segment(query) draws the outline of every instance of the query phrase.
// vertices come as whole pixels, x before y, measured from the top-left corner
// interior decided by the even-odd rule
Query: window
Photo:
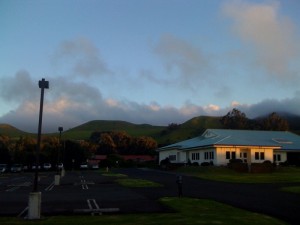
[[[264,160],[265,159],[265,155],[264,152],[255,152],[255,160]]]
[[[226,159],[236,159],[236,152],[232,151],[233,152],[227,151],[226,152]]]
[[[260,152],[260,159],[263,160],[265,159],[264,154],[264,152]]]
[[[198,153],[192,153],[192,160],[199,160],[200,158],[200,154]]]
[[[169,160],[172,161],[176,161],[176,155],[169,155]]]
[[[280,162],[281,160],[281,154],[274,154],[273,157],[273,161],[276,162]]]
[[[208,153],[208,152],[205,152],[204,156],[206,157],[204,157],[206,161],[208,158],[209,160]]]
[[[205,152],[204,155],[204,159],[206,160],[210,159],[214,159],[214,152],[212,151],[210,152]]]
[[[259,160],[259,152],[255,152],[255,160]]]
[[[230,159],[230,152],[228,151],[226,151],[226,159]]]
[[[231,152],[231,157],[232,159],[236,159],[236,152]]]
[[[209,159],[214,159],[214,152],[212,151],[213,152],[209,152]]]

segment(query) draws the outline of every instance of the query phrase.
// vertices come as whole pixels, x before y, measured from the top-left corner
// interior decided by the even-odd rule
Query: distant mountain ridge
[[[136,124],[124,121],[112,120],[93,120],[63,132],[61,138],[78,140],[89,139],[93,131],[124,131],[133,137],[142,136],[151,136],[157,141],[159,145],[163,145],[172,143],[197,136],[203,133],[206,129],[211,128],[219,129],[224,128],[220,122],[221,117],[205,116],[197,116],[181,124],[171,124],[168,126],[158,126],[147,124]],[[22,136],[32,136],[36,134],[27,133],[7,124],[0,124],[0,133],[15,138]],[[287,120],[290,126],[290,130],[300,134],[300,116],[284,113],[277,113],[283,118]],[[51,134],[42,134],[48,136],[57,135],[59,133],[53,133]],[[267,116],[263,116],[260,119]]]

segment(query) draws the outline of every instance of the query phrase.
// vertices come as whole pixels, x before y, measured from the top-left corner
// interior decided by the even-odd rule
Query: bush
[[[240,159],[231,159],[230,158],[229,163],[242,163],[244,162]]]
[[[194,162],[193,161],[192,166],[199,166],[199,163],[198,162]]]
[[[202,161],[201,166],[209,166],[212,165],[208,162],[203,162]]]
[[[240,162],[237,162],[233,163],[228,163],[228,168],[238,172],[248,172],[248,165],[249,164]]]
[[[273,172],[274,168],[272,163],[264,162],[262,163],[252,163],[251,166],[251,173],[266,173]]]

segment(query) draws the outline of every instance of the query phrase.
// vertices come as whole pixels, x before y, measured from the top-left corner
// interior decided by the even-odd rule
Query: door
[[[250,163],[250,150],[246,149],[242,149],[240,152],[240,159],[245,163]]]

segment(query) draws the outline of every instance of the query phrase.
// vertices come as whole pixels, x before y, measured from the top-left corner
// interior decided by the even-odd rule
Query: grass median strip
[[[126,225],[137,224],[141,225],[160,224],[168,225],[197,224],[218,224],[229,225],[233,224],[246,225],[260,224],[258,225],[270,224],[274,225],[285,224],[284,222],[268,216],[243,210],[210,200],[187,198],[166,197],[159,200],[164,204],[178,212],[174,213],[163,213],[131,214],[112,215],[92,216],[56,216],[43,218],[42,220],[37,220],[31,221],[14,218],[8,217],[10,218],[4,217],[0,218],[1,225],[16,225],[23,224],[48,225],[52,224],[65,225],[73,224],[94,225],[98,224],[115,225]]]
[[[142,179],[122,178],[124,179],[118,179],[115,181],[121,185],[128,187],[162,187],[162,185],[158,183]]]

